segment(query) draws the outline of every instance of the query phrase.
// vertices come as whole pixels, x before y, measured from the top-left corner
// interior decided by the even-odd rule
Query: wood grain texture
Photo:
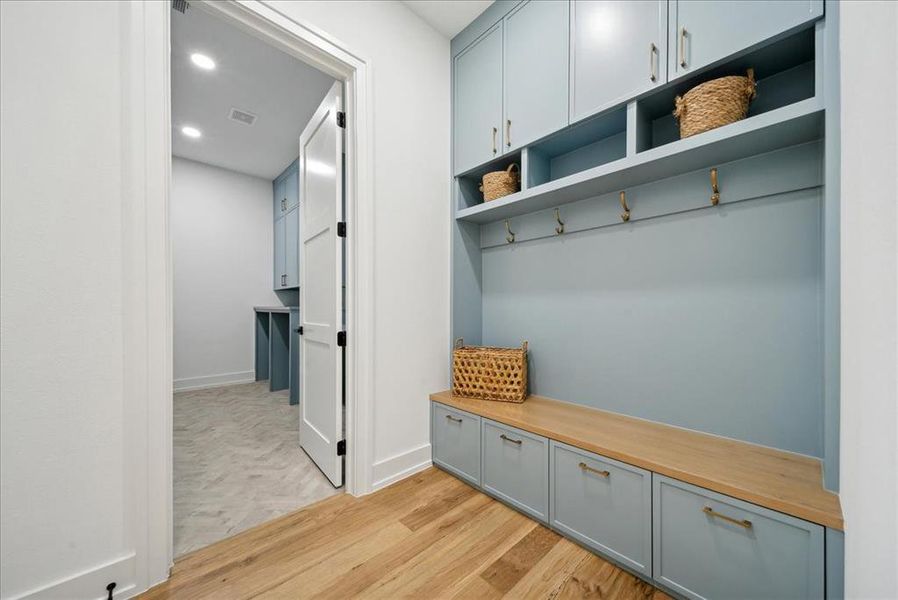
[[[844,529],[839,496],[824,489],[821,463],[818,459],[739,441],[700,433],[649,421],[538,396],[530,396],[522,405],[457,397],[447,391],[431,394],[431,400],[686,482],[838,530]]]
[[[174,599],[323,598],[611,598],[669,600],[665,594],[514,510],[433,467],[367,497],[336,496],[190,554],[175,562],[171,578],[139,597],[148,600]]]

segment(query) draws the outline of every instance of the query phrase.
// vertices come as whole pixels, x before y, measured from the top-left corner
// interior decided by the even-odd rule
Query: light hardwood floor
[[[190,554],[177,561],[170,579],[140,597],[149,600],[167,599],[326,598],[544,598],[669,599],[665,594],[524,516],[433,467],[371,495],[358,499],[343,493]]]

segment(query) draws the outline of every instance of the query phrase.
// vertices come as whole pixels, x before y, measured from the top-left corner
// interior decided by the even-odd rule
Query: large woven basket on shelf
[[[483,175],[480,190],[483,193],[484,201],[491,201],[519,191],[520,187],[520,174],[519,167],[516,163],[512,163],[506,170],[490,172]]]
[[[756,88],[753,69],[749,68],[746,76],[728,76],[709,81],[692,88],[685,95],[676,97],[674,115],[679,122],[681,138],[685,138],[744,119],[747,113],[749,102],[756,97]]]
[[[506,402],[521,403],[527,396],[527,341],[523,343],[521,348],[465,347],[462,338],[456,341],[453,356],[453,394],[465,397]]]

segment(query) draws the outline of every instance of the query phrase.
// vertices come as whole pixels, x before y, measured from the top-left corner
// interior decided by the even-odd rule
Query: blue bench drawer
[[[432,448],[433,462],[437,465],[476,486],[480,486],[481,474],[481,439],[480,435],[481,423],[480,417],[439,404],[432,403]]]
[[[483,464],[483,489],[498,498],[508,503],[536,519],[548,523],[548,458],[549,442],[547,438],[484,419],[482,430]]]
[[[552,480],[550,493],[551,525],[556,529],[638,572],[651,577],[652,540],[651,521],[651,472],[557,442],[552,441],[550,459]]]
[[[700,599],[739,598],[774,599],[822,599],[824,592],[824,532],[821,526],[655,474],[653,479],[654,541],[653,572],[654,579],[689,598]]]

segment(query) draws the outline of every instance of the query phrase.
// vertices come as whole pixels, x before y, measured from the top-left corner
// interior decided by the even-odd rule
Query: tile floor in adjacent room
[[[299,446],[299,406],[289,406],[287,391],[269,392],[267,380],[253,383],[175,393],[174,398],[174,553],[176,557],[213,543],[322,499],[342,492],[342,488],[336,490]]]

